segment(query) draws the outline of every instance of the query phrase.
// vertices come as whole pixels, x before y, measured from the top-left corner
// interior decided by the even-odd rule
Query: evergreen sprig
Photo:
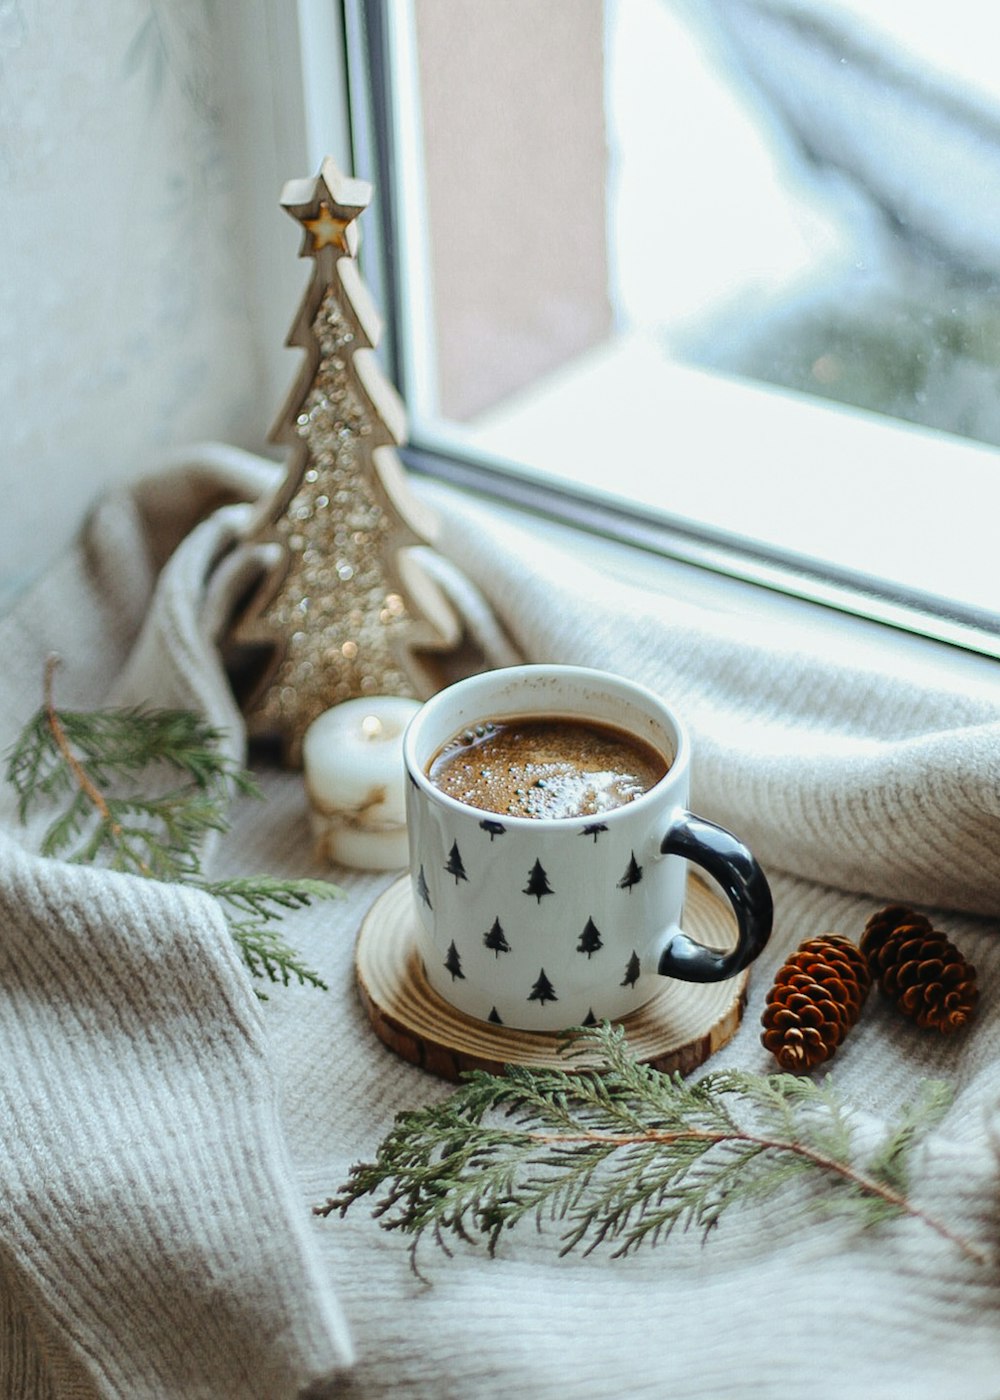
[[[787,1074],[760,1076],[727,1069],[690,1082],[641,1063],[631,1054],[621,1029],[606,1024],[574,1031],[563,1053],[587,1058],[584,1066],[547,1069],[508,1066],[503,1075],[472,1071],[459,1089],[437,1104],[399,1115],[372,1162],[354,1165],[347,1182],[315,1213],[343,1215],[360,1198],[381,1194],[372,1211],[385,1229],[409,1234],[411,1266],[425,1234],[449,1253],[448,1236],[470,1242],[484,1238],[492,1255],[503,1233],[527,1218],[561,1224],[561,1253],[611,1244],[616,1257],[667,1238],[676,1227],[711,1233],[729,1207],[772,1196],[797,1179],[814,1187],[808,1198],[821,1210],[847,1209],[865,1226],[904,1214],[917,1219],[981,1262],[981,1252],[907,1199],[907,1169],[911,1148],[941,1119],[950,1099],[945,1085],[926,1080],[917,1099],[860,1162],[851,1116],[830,1083]]]
[[[234,794],[262,797],[257,781],[221,749],[222,733],[193,712],[177,709],[136,707],[86,711],[56,709],[53,699],[54,658],[46,667],[44,703],[27,724],[9,753],[6,775],[17,795],[19,817],[24,823],[40,804],[63,804],[40,838],[41,853],[79,863],[102,863],[115,870],[202,889],[219,900],[244,961],[253,976],[286,985],[292,980],[325,989],[322,979],[307,967],[273,925],[284,913],[342,893],[326,881],[253,876],[211,882],[202,876],[201,846],[209,831],[226,832],[230,826],[229,809]],[[144,791],[122,790],[142,776]]]
[[[253,974],[287,986],[291,978],[325,989],[325,985],[291,950],[271,924],[285,912],[308,906],[313,900],[330,899],[341,892],[325,881],[307,879],[283,880],[262,876],[196,883],[223,903],[231,931],[239,946],[245,962]]]

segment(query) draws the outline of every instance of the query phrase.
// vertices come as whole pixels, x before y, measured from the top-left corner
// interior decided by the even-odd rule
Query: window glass
[[[629,508],[717,540],[908,594],[996,613],[995,575],[975,540],[976,518],[1000,505],[994,445],[1000,444],[1000,229],[994,194],[1000,174],[1000,72],[993,61],[1000,22],[981,1],[893,0],[506,0],[502,7],[469,0],[399,0],[388,8],[395,136],[394,189],[400,275],[399,357],[415,442]],[[962,547],[942,557],[942,531]]]

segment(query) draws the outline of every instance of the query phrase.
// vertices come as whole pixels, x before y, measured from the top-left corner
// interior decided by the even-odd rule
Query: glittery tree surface
[[[287,342],[306,350],[302,369],[271,437],[292,447],[284,479],[274,498],[264,503],[252,539],[274,547],[275,560],[231,633],[231,647],[253,650],[265,658],[244,707],[249,735],[278,740],[288,762],[298,764],[303,733],[315,717],[340,701],[366,695],[426,696],[439,686],[429,657],[458,645],[460,629],[451,609],[408,551],[433,540],[433,522],[412,494],[394,448],[404,440],[406,414],[373,356],[381,326],[356,266],[357,218],[371,197],[368,184],[344,177],[328,159],[315,179],[288,182],[280,202],[304,227],[301,255],[314,258],[313,273]]]

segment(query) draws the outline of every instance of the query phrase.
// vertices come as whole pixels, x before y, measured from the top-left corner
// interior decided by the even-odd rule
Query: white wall
[[[108,487],[151,469],[168,448],[211,437],[260,450],[296,368],[295,352],[282,347],[307,271],[297,257],[299,233],[277,204],[284,179],[312,173],[319,141],[345,163],[345,126],[325,132],[307,129],[303,107],[298,18],[312,7],[287,0],[100,0],[12,0],[0,8],[0,487],[0,609],[70,541],[95,498]],[[339,89],[343,78],[331,53],[329,83]]]

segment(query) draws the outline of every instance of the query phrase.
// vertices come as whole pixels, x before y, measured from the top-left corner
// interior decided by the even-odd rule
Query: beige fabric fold
[[[923,1036],[875,998],[830,1067],[865,1139],[892,1117],[923,1077],[946,1078],[956,1094],[947,1118],[916,1156],[911,1190],[918,1202],[989,1253],[980,1265],[916,1221],[865,1231],[839,1219],[815,1220],[799,1193],[727,1216],[708,1243],[687,1234],[625,1260],[558,1255],[558,1225],[509,1234],[492,1261],[473,1247],[422,1256],[430,1287],[409,1272],[406,1241],[383,1232],[361,1204],[341,1220],[310,1215],[389,1129],[395,1114],[440,1096],[447,1087],[393,1056],[373,1035],[355,991],[351,953],[359,921],[395,875],[365,875],[316,863],[300,775],[262,770],[266,801],[236,803],[233,831],[210,853],[214,875],[257,870],[335,878],[346,897],[290,915],[284,932],[331,988],[276,988],[257,1004],[211,904],[188,894],[36,859],[5,798],[0,887],[3,922],[0,1039],[5,1055],[0,1152],[1,1391],[23,1397],[282,1397],[313,1383],[363,1397],[489,1398],[767,1400],[806,1395],[829,1400],[993,1400],[1000,1391],[1000,1291],[997,1268],[1000,1012],[998,1008],[1000,682],[987,666],[948,669],[918,646],[893,648],[700,605],[654,583],[644,585],[454,493],[418,484],[441,518],[441,575],[492,665],[522,656],[606,667],[650,684],[683,710],[697,741],[694,806],[743,835],[762,859],[776,897],[775,935],[753,974],[743,1026],[712,1064],[765,1072],[774,1067],[759,1043],[759,1014],[772,974],[790,947],[825,928],[856,935],[880,901],[900,898],[927,909],[977,966],[984,997],[976,1024],[952,1040]],[[92,705],[112,696],[197,705],[228,728],[234,753],[243,740],[212,637],[251,560],[230,549],[243,520],[238,496],[257,493],[274,468],[214,446],[193,451],[168,476],[107,504],[79,547],[1,625],[0,736],[5,744],[37,703],[45,654],[61,651],[60,701]],[[156,524],[162,500],[178,502],[161,539]]]
[[[331,1374],[350,1358],[349,1341],[334,1290],[308,1236],[308,1219],[295,1193],[277,1113],[277,1093],[258,1007],[237,965],[233,945],[211,900],[171,886],[29,858],[4,839],[1,846],[0,1055],[6,1069],[0,1094],[3,1188],[0,1204],[0,1244],[14,1289],[46,1329],[48,1365],[88,1395],[291,1396],[314,1377]]]

